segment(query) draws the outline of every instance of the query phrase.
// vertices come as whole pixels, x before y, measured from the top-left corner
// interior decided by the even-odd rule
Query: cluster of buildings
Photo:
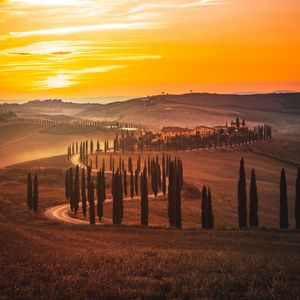
[[[216,132],[220,132],[225,133],[232,131],[237,130],[240,128],[245,128],[246,126],[245,121],[244,119],[241,123],[238,118],[236,121],[231,121],[230,125],[226,124],[225,126],[217,126],[213,127],[203,126],[198,126],[193,129],[188,128],[174,127],[163,127],[160,133],[161,138],[164,139],[170,138],[178,136],[192,136],[212,134]]]

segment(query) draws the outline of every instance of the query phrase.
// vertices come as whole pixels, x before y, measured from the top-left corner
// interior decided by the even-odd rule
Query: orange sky
[[[126,96],[156,94],[162,92],[178,93],[190,90],[216,92],[262,92],[278,90],[300,90],[300,0],[294,0],[169,0],[161,1],[111,0],[0,0],[0,99],[17,99],[39,97],[83,97],[121,95]]]

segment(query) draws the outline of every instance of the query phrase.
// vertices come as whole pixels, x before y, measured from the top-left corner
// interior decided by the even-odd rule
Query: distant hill
[[[284,135],[294,139],[300,139],[300,93],[283,93],[240,95],[197,93],[192,94],[174,95],[160,95],[104,104],[100,104],[90,103],[84,104],[65,102],[58,100],[36,101],[31,101],[26,104],[1,106],[1,109],[11,110],[20,114],[38,113],[54,115],[62,114],[69,116],[99,120],[116,120],[129,122],[142,123],[148,125],[160,127],[168,125],[171,126],[177,125],[178,126],[191,127],[204,124],[209,125],[225,124],[225,122],[237,117],[244,118],[250,122],[265,122],[273,126],[280,135]]]

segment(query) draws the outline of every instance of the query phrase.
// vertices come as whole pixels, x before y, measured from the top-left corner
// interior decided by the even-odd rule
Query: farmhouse
[[[175,127],[163,127],[161,132],[161,136],[163,139],[170,138],[178,136],[189,136],[191,133],[192,135],[192,130],[187,128]]]
[[[213,134],[215,129],[211,127],[203,126],[198,126],[194,128],[192,132],[193,135],[204,135],[209,133]]]

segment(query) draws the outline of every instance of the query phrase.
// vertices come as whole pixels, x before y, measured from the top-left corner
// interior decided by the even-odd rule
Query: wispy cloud
[[[140,29],[152,28],[153,26],[147,23],[111,23],[107,24],[100,24],[92,25],[78,26],[66,27],[46,29],[29,31],[21,32],[10,32],[10,35],[18,38],[23,37],[43,35],[64,35],[76,33],[89,32],[96,31],[117,30]]]
[[[9,0],[10,3],[14,3],[25,4],[41,6],[77,6],[86,5],[91,1],[85,0]]]
[[[106,66],[101,66],[90,68],[81,69],[73,70],[58,70],[56,75],[46,76],[43,80],[39,80],[35,82],[34,90],[51,89],[57,89],[69,87],[78,83],[82,81],[78,77],[86,74],[97,73],[103,73],[108,72],[113,70],[122,69],[126,67],[122,65],[110,65]]]

